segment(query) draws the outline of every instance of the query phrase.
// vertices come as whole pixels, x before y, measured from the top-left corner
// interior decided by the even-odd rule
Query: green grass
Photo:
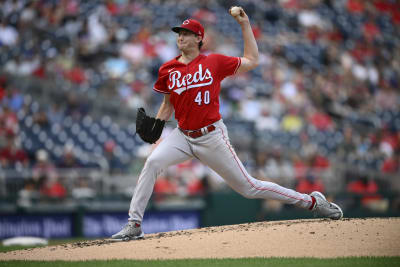
[[[255,258],[233,259],[213,259],[179,260],[150,260],[146,261],[130,260],[95,261],[79,262],[51,261],[53,262],[35,261],[14,261],[0,262],[0,266],[11,267],[17,266],[32,267],[118,267],[133,267],[137,266],[154,267],[185,267],[189,266],[200,267],[208,267],[212,266],[227,267],[264,266],[282,267],[291,266],[302,266],[306,267],[311,266],[319,267],[342,266],[349,266],[372,267],[383,266],[387,267],[394,266],[400,266],[400,257],[356,257],[352,258],[325,259],[303,258]]]
[[[0,252],[5,252],[17,250],[25,249],[37,247],[39,246],[0,246]]]
[[[71,243],[82,241],[86,241],[89,239],[85,238],[76,238],[72,239],[59,239],[49,240],[49,246],[62,244]],[[17,250],[32,248],[37,247],[44,247],[42,246],[4,246],[0,244],[0,252],[5,252]]]

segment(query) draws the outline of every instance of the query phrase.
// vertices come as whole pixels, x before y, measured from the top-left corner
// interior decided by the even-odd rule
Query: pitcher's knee
[[[239,193],[244,197],[250,199],[254,199],[258,197],[250,190],[241,190],[237,192]]]
[[[163,167],[159,160],[157,158],[150,156],[146,161],[144,168],[145,168],[152,171],[157,173],[162,170]]]

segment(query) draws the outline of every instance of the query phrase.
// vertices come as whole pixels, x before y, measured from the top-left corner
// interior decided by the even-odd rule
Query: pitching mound
[[[338,221],[325,220],[321,219],[265,222],[206,228],[149,235],[143,240],[124,242],[111,242],[107,239],[75,243],[71,244],[0,253],[0,260],[71,260],[75,261],[101,259],[168,259],[191,258],[230,258],[253,257],[315,257],[328,258],[354,256],[400,256],[400,218],[375,218],[371,219],[345,219]]]

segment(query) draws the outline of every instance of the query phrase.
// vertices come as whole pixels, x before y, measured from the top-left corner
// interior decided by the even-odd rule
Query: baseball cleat
[[[316,202],[312,210],[314,214],[318,216],[327,217],[334,220],[338,220],[342,218],[343,216],[343,212],[339,206],[326,200],[325,196],[321,193],[317,191],[314,191],[309,195],[315,198]]]
[[[117,233],[113,235],[112,235],[111,239],[115,241],[125,241],[141,239],[144,237],[144,233],[142,232],[140,224],[134,223],[136,222],[130,222],[124,226],[122,230]]]

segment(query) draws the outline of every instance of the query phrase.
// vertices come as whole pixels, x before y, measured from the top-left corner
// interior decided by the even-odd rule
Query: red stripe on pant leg
[[[276,193],[287,197],[305,202],[311,202],[306,200],[297,198],[283,193],[269,188],[260,188],[253,184],[250,180],[246,174],[246,172],[244,171],[239,163],[237,158],[235,154],[232,150],[230,145],[229,144],[222,128],[218,127],[221,131],[221,133],[225,142],[233,156],[243,175],[246,179],[249,184],[254,188],[261,191],[268,191]]]
[[[311,196],[312,202],[310,208],[309,206],[309,210],[313,210],[314,207],[316,203],[316,200],[314,196]]]

